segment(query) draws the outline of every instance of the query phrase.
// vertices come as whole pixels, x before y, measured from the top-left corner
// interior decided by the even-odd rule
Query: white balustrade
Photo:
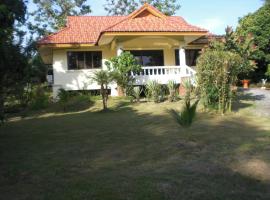
[[[184,77],[190,77],[192,78],[196,73],[196,71],[190,67],[186,66],[149,66],[145,67],[142,67],[142,71],[138,74],[136,74],[132,73],[132,74],[135,79],[135,84],[138,85],[145,85],[148,81],[152,80],[156,80],[157,81],[161,84],[167,84],[169,80],[172,80],[179,84],[180,82],[181,84],[181,78]]]

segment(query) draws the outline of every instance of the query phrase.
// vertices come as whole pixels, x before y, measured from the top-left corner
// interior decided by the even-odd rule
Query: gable
[[[61,30],[55,33],[44,38],[38,42],[39,45],[48,44],[86,44],[97,45],[99,40],[103,34],[118,32],[134,33],[143,33],[147,32],[152,33],[163,32],[161,33],[180,34],[191,33],[204,35],[208,32],[207,30],[199,27],[188,24],[183,18],[179,17],[171,16],[167,16],[149,4],[145,4],[144,6],[127,16],[72,16],[68,17],[67,22],[68,20],[67,26]]]

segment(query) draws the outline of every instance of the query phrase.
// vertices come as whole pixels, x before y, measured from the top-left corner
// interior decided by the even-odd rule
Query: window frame
[[[124,51],[128,51],[135,57],[140,57],[140,60],[144,60],[141,58],[146,55],[143,54],[143,52],[157,52],[161,53],[162,57],[161,65],[146,65],[144,66],[143,63],[142,64],[140,63],[142,67],[143,65],[143,67],[147,66],[145,67],[158,66],[165,66],[165,62],[164,51],[163,49],[156,49],[142,50],[132,49],[130,50],[126,50]],[[132,51],[133,52],[137,52],[141,54],[139,55],[133,55]]]
[[[102,65],[103,52],[101,51],[68,51],[66,52],[67,56],[67,70],[71,71],[88,70],[98,69],[102,69]],[[72,56],[68,54],[73,53],[76,55],[75,62],[76,62],[76,66],[71,68],[70,65],[70,57]],[[94,54],[99,55],[100,57],[100,66],[98,67],[94,67],[94,58],[93,60]],[[78,58],[78,54],[80,53],[83,53],[83,68],[79,68]],[[88,52],[91,56],[91,67],[89,68],[87,67],[86,60],[87,54]]]

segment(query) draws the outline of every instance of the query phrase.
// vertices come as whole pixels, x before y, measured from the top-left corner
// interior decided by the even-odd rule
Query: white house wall
[[[96,47],[94,48],[72,49],[58,49],[53,50],[53,64],[54,82],[53,91],[55,98],[57,95],[57,93],[60,88],[62,88],[66,90],[91,90],[100,89],[100,86],[99,86],[94,82],[91,79],[95,71],[100,70],[98,69],[94,69],[72,70],[68,70],[67,59],[67,52],[70,51],[102,51],[102,69],[106,69],[106,67],[105,62],[110,58],[114,56],[115,56],[114,51],[111,51],[109,47],[105,47],[99,48],[100,47]],[[116,86],[115,84],[109,86],[112,88],[110,89],[115,90]],[[115,94],[116,91],[111,91]]]

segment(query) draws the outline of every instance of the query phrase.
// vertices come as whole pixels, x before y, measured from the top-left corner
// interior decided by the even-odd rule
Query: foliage
[[[27,59],[23,52],[21,47],[21,43],[22,33],[17,31],[14,26],[15,22],[19,22],[23,23],[25,15],[26,9],[24,2],[19,0],[3,0],[0,4],[0,120],[4,120],[4,106],[7,98],[13,95],[17,97],[21,91],[22,93],[25,82],[25,73],[28,66]]]
[[[87,4],[87,0],[33,0],[33,2],[37,8],[37,9],[30,13],[29,14],[34,18],[28,22],[28,27],[32,34],[38,34],[38,36],[43,36],[60,29],[61,28],[65,26],[66,22],[67,16],[79,15],[83,15],[87,14],[91,12],[90,6],[88,5]]]
[[[176,93],[177,89],[177,85],[175,81],[171,80],[170,80],[167,85],[167,86],[169,90],[169,98],[168,98],[170,102],[172,102],[176,100],[176,96],[177,92]]]
[[[153,80],[152,81],[148,81],[146,85],[146,93],[148,98],[153,100],[156,103],[161,102],[163,100],[164,96],[163,92],[162,87],[157,81]]]
[[[31,109],[36,110],[47,108],[49,104],[50,98],[48,93],[44,87],[43,85],[37,85],[32,88],[30,100],[30,105]]]
[[[141,4],[146,3],[148,3],[152,5],[163,13],[169,16],[173,15],[175,14],[177,10],[179,10],[181,6],[180,5],[178,2],[178,0],[140,0]]]
[[[197,67],[198,85],[200,92],[205,108],[214,107],[218,107],[219,111],[222,113],[231,108],[231,103],[233,95],[231,88],[232,85],[235,85],[237,77],[242,70],[241,65],[243,60],[238,54],[228,51],[221,50],[217,49],[206,49],[203,54],[199,58]]]
[[[64,90],[66,89],[61,88],[58,90],[58,94],[59,102],[63,107],[64,112],[66,111],[67,105],[68,102],[70,98],[70,94],[69,91]]]
[[[253,55],[254,58],[258,64],[258,68],[252,73],[251,74],[251,78],[253,78],[253,80],[258,81],[263,77],[267,69],[267,65],[270,64],[270,25],[269,27],[270,21],[270,6],[269,1],[265,1],[267,2],[259,9],[255,12],[248,15],[240,19],[239,24],[239,25],[236,32],[239,37],[243,37],[245,38],[251,36],[254,38],[254,43],[257,47],[257,48]]]
[[[268,64],[266,74],[265,72],[265,76],[269,77],[270,79],[270,64]]]
[[[109,12],[108,13],[108,15],[127,15],[133,12],[138,7],[138,3],[134,0],[107,0],[105,5],[104,6],[105,11]]]
[[[197,83],[205,108],[214,108],[219,110],[222,114],[231,109],[232,98],[234,97],[234,93],[231,88],[237,84],[238,78],[247,74],[251,71],[256,67],[256,63],[252,59],[252,53],[256,50],[253,45],[253,37],[245,37],[247,38],[239,37],[229,26],[226,30],[226,34],[224,38],[220,41],[211,41],[211,42],[208,48],[204,49],[202,55],[199,57],[197,65],[197,73],[198,83]]]
[[[145,3],[148,3],[152,5],[165,14],[169,16],[173,15],[177,12],[176,11],[180,9],[180,5],[177,0],[107,0],[106,4],[104,6],[105,10],[107,11],[109,15],[127,15],[131,13],[137,9],[137,8]]]
[[[89,108],[93,103],[89,94],[77,93],[79,92],[66,91],[62,89],[61,88],[58,94],[59,100],[60,101],[58,101],[63,109],[64,112],[74,112],[84,110]],[[54,110],[58,110],[59,106],[58,104],[54,104],[55,108]]]
[[[100,70],[95,72],[93,78],[92,76],[92,80],[96,82],[97,84],[101,86],[101,93],[103,104],[103,110],[107,110],[108,92],[108,86],[113,80],[112,74],[108,71],[104,70]]]
[[[140,97],[142,93],[143,89],[142,91],[142,87],[141,89],[140,86],[135,86],[137,87],[133,87],[132,97],[135,97],[133,98],[137,101],[135,102],[140,102]]]
[[[119,56],[111,58],[109,62],[106,62],[106,64],[109,70],[113,72],[111,72],[113,78],[117,83],[117,85],[124,89],[125,96],[127,94],[127,90],[130,84],[131,86],[134,80],[135,79],[131,76],[131,72],[135,73],[139,73],[141,70],[141,66],[137,64],[136,60],[133,55],[129,52],[124,52]]]
[[[253,57],[254,53],[257,49],[255,45],[254,44],[254,40],[252,36],[250,35],[246,37],[239,36],[231,27],[227,27],[225,30],[225,35],[221,41],[211,41],[209,47],[210,49],[215,50],[228,51],[238,55],[242,58],[242,61],[238,67],[237,67],[239,71],[238,75],[247,76],[247,74],[254,70],[257,66],[256,67],[256,62],[254,62]]]
[[[181,126],[186,127],[190,127],[192,123],[193,122],[196,115],[196,110],[199,100],[196,100],[191,106],[190,100],[188,103],[186,100],[185,104],[180,113],[175,110],[171,109],[170,112],[174,118]]]
[[[185,102],[183,107],[180,113],[179,113],[175,110],[170,110],[170,111],[172,115],[180,125],[184,127],[190,127],[196,115],[196,109],[199,102],[199,100],[196,100],[191,106],[191,94],[193,86],[192,85],[190,80],[185,80],[183,83],[184,87],[186,90],[185,98]]]

